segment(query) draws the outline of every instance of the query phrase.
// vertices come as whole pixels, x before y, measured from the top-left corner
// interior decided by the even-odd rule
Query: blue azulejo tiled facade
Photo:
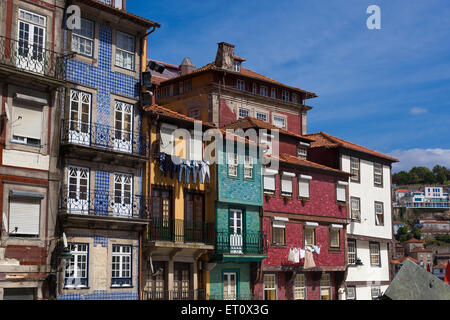
[[[251,299],[251,272],[257,270],[255,266],[265,258],[265,240],[264,235],[261,231],[260,211],[263,205],[262,178],[261,174],[262,166],[256,157],[249,159],[243,155],[237,155],[236,150],[229,152],[218,151],[219,160],[217,166],[217,199],[215,209],[216,244],[215,253],[210,256],[210,260],[217,263],[210,273],[210,299]]]

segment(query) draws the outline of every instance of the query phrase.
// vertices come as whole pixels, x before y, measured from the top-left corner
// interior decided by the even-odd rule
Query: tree
[[[412,238],[413,236],[413,234],[409,232],[408,227],[409,226],[402,226],[404,227],[399,227],[395,236],[396,240],[402,242],[406,241]]]

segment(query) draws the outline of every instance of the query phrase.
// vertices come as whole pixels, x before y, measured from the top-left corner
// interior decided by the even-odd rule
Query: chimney
[[[223,42],[219,42],[221,43],[218,43],[218,48],[216,57],[215,64],[217,67],[232,71],[234,70],[234,45],[227,43]]]
[[[185,57],[179,67],[180,71],[180,75],[182,76],[187,74],[193,72],[196,68],[192,61],[189,57]]]

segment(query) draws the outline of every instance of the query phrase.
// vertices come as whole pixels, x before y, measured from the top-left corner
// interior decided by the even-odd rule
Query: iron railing
[[[410,208],[450,208],[450,202],[405,202],[404,205],[405,207]]]
[[[143,300],[205,300],[206,298],[205,289],[197,289],[195,290],[180,290],[182,291],[176,290],[143,290]]]
[[[264,233],[260,232],[244,232],[241,234],[235,234],[231,233],[227,230],[218,230],[216,236],[216,253],[221,254],[263,254],[267,252],[266,241],[266,237]]]
[[[26,40],[17,40],[2,36],[0,36],[0,64],[4,65],[32,73],[53,78],[61,81],[65,80],[65,62],[64,55],[50,50],[45,49],[45,46],[41,44],[31,44]]]
[[[217,294],[211,295],[209,296],[209,300],[263,300],[261,296],[262,295],[252,294],[242,294],[238,293],[240,294],[229,294],[231,295]]]
[[[214,223],[202,221],[197,221],[177,219],[171,219],[162,217],[150,217],[148,233],[148,241],[169,241],[189,243],[197,243],[214,244]]]
[[[110,151],[132,154],[135,155],[146,156],[149,147],[147,138],[136,132],[128,131],[115,128],[104,124],[84,122],[76,120],[68,120],[66,119],[62,121],[62,132],[61,143],[66,144],[73,144],[101,148]]]
[[[97,190],[89,192],[69,191],[67,190],[62,193],[60,203],[60,213],[77,215],[96,216],[107,216],[140,219],[148,219],[148,213],[149,205],[148,200],[140,195],[134,195],[123,193],[116,193]]]

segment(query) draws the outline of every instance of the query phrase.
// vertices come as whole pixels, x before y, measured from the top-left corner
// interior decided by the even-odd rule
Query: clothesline
[[[192,180],[194,184],[197,182],[197,176],[199,176],[200,183],[210,183],[210,165],[209,161],[197,160],[188,160],[177,156],[173,156],[163,153],[158,153],[157,156],[160,165],[159,167],[163,176],[167,176],[168,172],[172,180],[177,173],[178,182],[182,182],[183,172],[184,169],[184,175],[185,183],[189,184],[190,182],[191,170],[192,172]],[[172,156],[175,161],[176,162],[172,161]]]

